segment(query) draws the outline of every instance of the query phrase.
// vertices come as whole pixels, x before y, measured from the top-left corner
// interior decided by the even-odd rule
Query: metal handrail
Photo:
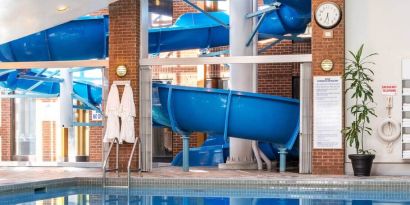
[[[136,150],[136,146],[137,144],[139,145],[139,149],[138,149],[141,153],[141,141],[139,137],[136,137],[131,153],[128,162],[127,170],[128,174],[127,183],[128,188],[130,187],[131,173],[131,171],[135,171],[139,172],[140,177],[141,175],[141,170],[142,172],[141,165],[141,157],[139,154],[139,161],[138,166],[136,170],[131,170],[131,164],[135,150]]]
[[[119,142],[118,138],[114,138],[114,140],[112,141],[108,151],[108,153],[104,161],[103,168],[103,187],[107,186],[106,185],[106,173],[110,171],[116,171],[117,176],[119,177]],[[107,170],[107,167],[110,154],[111,154],[112,148],[115,143],[116,141],[116,167],[115,169]]]

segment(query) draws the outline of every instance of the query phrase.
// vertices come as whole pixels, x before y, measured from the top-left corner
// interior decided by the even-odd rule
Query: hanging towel
[[[130,143],[135,143],[135,139],[134,118],[136,117],[136,112],[134,100],[133,93],[131,86],[127,84],[128,85],[125,85],[124,91],[121,99],[120,110],[121,124],[120,139],[121,143],[123,141]]]
[[[117,86],[114,84],[112,84],[108,95],[106,107],[105,112],[106,118],[107,116],[106,128],[103,142],[109,142],[113,140],[114,138],[119,137],[120,133],[119,113],[120,107],[119,92]]]

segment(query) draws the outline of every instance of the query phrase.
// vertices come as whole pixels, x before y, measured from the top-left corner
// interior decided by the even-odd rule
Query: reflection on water
[[[410,204],[410,195],[407,191],[390,193],[388,192],[348,192],[344,193],[339,191],[292,192],[273,190],[248,190],[240,189],[236,190],[194,189],[133,189],[104,189],[96,187],[92,188],[88,187],[74,187],[76,188],[45,189],[40,192],[14,193],[0,196],[0,205],[12,204],[33,205],[121,205],[223,205],[323,205],[327,204],[332,205],[401,205]]]

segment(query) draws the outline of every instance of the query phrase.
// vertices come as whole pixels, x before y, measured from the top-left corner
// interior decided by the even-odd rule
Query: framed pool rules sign
[[[343,97],[342,82],[341,76],[315,76],[314,79],[313,91],[314,99],[313,112],[314,116],[313,121],[313,136],[314,140],[313,149],[342,149],[343,145],[342,134]]]

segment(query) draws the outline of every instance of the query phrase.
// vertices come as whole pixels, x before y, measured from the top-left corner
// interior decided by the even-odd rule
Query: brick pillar
[[[137,117],[135,120],[135,132],[137,136],[139,132],[138,112],[139,110],[139,64],[138,66],[139,58],[139,38],[140,18],[139,14],[140,10],[140,0],[120,0],[109,5],[110,22],[109,51],[110,58],[108,76],[110,86],[114,80],[130,80],[134,95],[134,100],[136,105]],[[132,148],[132,144],[122,144],[120,147],[120,169],[124,172],[126,169],[129,156]],[[116,68],[120,65],[125,65],[127,68],[127,75],[121,78],[117,77],[116,72]],[[120,95],[122,96],[123,86],[119,86]],[[114,160],[112,157],[110,161]]]
[[[43,146],[43,161],[55,161],[56,151],[56,136],[57,138],[56,129],[56,122],[54,121],[44,121],[42,122]]]
[[[0,128],[1,150],[1,160],[4,161],[10,161],[13,153],[14,143],[12,142],[14,131],[14,101],[11,99],[2,99],[0,100],[1,104],[1,123]]]
[[[344,47],[345,43],[344,30],[345,32],[344,15],[344,0],[334,0],[333,2],[337,3],[342,9],[342,20],[338,26],[333,29],[333,38],[324,39],[322,36],[324,30],[317,25],[312,16],[312,52],[313,56],[312,63],[314,76],[338,76],[343,75],[344,69],[345,48]],[[313,165],[312,163],[313,174],[319,174],[342,175],[344,174],[344,167],[345,155],[344,142],[342,149],[313,149]],[[331,59],[334,64],[334,69],[328,73],[321,70],[320,64],[323,59]],[[312,15],[314,15],[314,12],[318,5],[327,0],[312,0]]]
[[[92,126],[94,127],[89,127],[89,161],[92,162],[102,162],[102,150],[103,144],[102,146],[103,131],[103,127]],[[92,111],[88,111],[90,112],[89,117],[89,121],[92,122],[91,117],[92,119],[91,112]]]

